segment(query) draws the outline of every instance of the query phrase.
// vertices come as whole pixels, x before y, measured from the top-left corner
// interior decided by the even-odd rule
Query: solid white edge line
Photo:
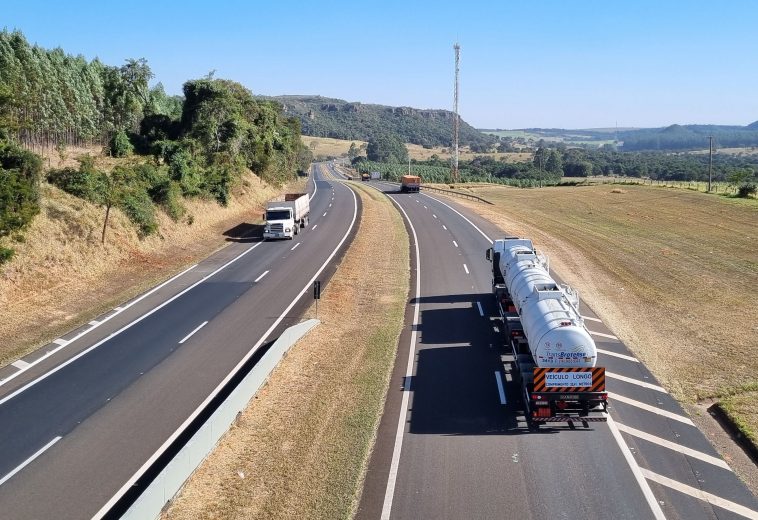
[[[466,264],[464,262],[463,266],[464,270],[465,270],[466,274],[470,274],[469,270]]]
[[[695,426],[691,419],[681,415],[661,409],[656,407],[618,394],[611,392],[607,392],[608,398],[616,401],[621,402],[652,413],[663,416],[676,421],[693,426]]]
[[[592,335],[593,335],[610,339],[615,340],[619,340],[616,336],[608,334],[588,330],[588,332]]]
[[[263,243],[259,242],[253,246],[212,272],[167,300],[101,340],[38,377],[4,397],[0,401],[0,406],[24,391],[82,357],[119,334],[145,319],[205,281],[238,260]],[[9,378],[3,382],[8,382]]]
[[[257,283],[267,275],[267,274],[271,271],[267,270],[260,275],[254,280],[254,283]]]
[[[403,394],[390,467],[381,515],[381,520],[389,520],[391,512],[399,465],[405,427],[407,419],[408,406],[411,388],[405,387]],[[413,223],[404,209],[397,201],[389,197],[403,214],[413,234],[416,265],[417,269],[416,276],[414,312],[406,373],[406,381],[412,381],[413,368],[414,364],[420,306],[419,302],[421,290],[421,267],[418,237]]]
[[[665,439],[625,425],[621,423],[615,423],[619,430],[633,436],[658,445],[683,454],[722,468],[727,470],[732,471],[728,464],[721,458],[712,456]]]
[[[482,303],[478,301],[476,302],[478,309],[479,313],[481,317],[484,317],[484,313],[483,308],[481,304]]]
[[[667,520],[646,479],[623,438],[610,414],[607,414],[607,424],[624,457],[628,464],[656,520]]]
[[[494,243],[492,239],[487,235],[477,226],[469,219],[457,210],[448,204],[430,195],[423,193],[422,195],[436,201],[441,204],[445,206],[457,214],[467,222],[483,236],[490,244]]]
[[[644,477],[657,483],[703,501],[707,502],[713,506],[719,507],[744,517],[754,520],[758,519],[758,512],[749,508],[691,486],[679,482],[646,469],[640,468]]]
[[[76,341],[93,330],[105,323],[140,301],[151,295],[165,286],[196,267],[196,263],[183,271],[175,275],[146,293],[135,299],[125,306],[116,308],[116,312],[106,317],[95,325],[83,331],[64,344],[59,344],[59,347],[51,350],[47,352],[42,356],[29,363],[25,369],[19,371],[0,381],[1,386],[12,380],[27,370],[52,356],[70,344]]]
[[[193,330],[179,342],[179,344],[183,344],[185,342],[196,333],[205,326],[208,322],[209,321],[205,321],[202,323],[197,327]]]
[[[299,242],[295,244],[291,249],[291,251],[292,251],[298,247],[301,243],[302,242]]]
[[[583,319],[600,323],[603,321],[597,318],[586,316],[581,316]]]
[[[507,403],[505,395],[502,381],[502,377],[499,371],[495,371],[496,382],[497,384],[500,401],[501,405],[506,405]]]
[[[318,190],[316,175],[316,163],[312,163],[312,177],[314,188],[314,192],[309,197],[309,202],[314,198]],[[319,171],[321,171],[319,166]]]
[[[0,479],[0,487],[17,473],[32,462],[61,439],[61,436],[57,436],[50,441],[18,466],[10,472]]]
[[[631,356],[610,351],[603,349],[596,348],[596,352],[611,356],[616,357],[630,361],[634,362],[639,363],[639,360]]]
[[[134,484],[139,478],[166,450],[184,431],[218,394],[239,371],[242,366],[249,360],[288,314],[304,294],[311,289],[313,283],[336,255],[349,236],[356,222],[358,205],[355,193],[352,189],[345,187],[352,194],[354,201],[354,210],[351,222],[344,236],[327,259],[294,299],[245,356],[210,394],[180,426],[136,472],[92,518],[98,520],[104,517],[111,508]]]
[[[668,394],[667,390],[660,386],[635,379],[611,372],[605,371],[606,377],[615,379],[646,388],[663,393]]]

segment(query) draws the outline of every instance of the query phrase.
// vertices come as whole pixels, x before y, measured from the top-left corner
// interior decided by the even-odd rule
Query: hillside
[[[285,116],[295,116],[300,119],[304,135],[339,139],[367,141],[374,134],[384,132],[395,134],[405,142],[425,146],[435,146],[450,147],[452,142],[453,113],[447,110],[431,109],[427,110],[405,107],[396,107],[347,101],[319,96],[288,95],[270,98],[282,103]],[[485,152],[496,141],[493,137],[483,134],[461,119],[460,134],[460,144]]]

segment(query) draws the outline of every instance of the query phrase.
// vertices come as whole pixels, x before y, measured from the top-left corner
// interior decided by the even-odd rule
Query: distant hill
[[[708,148],[708,137],[713,135],[715,147],[735,147],[758,146],[758,121],[747,126],[717,125],[681,125],[675,124],[664,128],[642,129],[625,132],[618,132],[619,140],[623,142],[622,151],[659,150],[678,150],[699,149]]]
[[[318,96],[288,95],[286,96],[266,97],[282,103],[286,115],[298,117],[302,124],[303,135],[351,140],[368,140],[374,134],[384,132],[395,134],[405,142],[426,146],[451,146],[452,136],[453,113],[446,110],[424,109],[368,104]],[[495,138],[480,132],[461,119],[460,132],[460,146],[470,146],[474,151],[485,151],[496,142]]]

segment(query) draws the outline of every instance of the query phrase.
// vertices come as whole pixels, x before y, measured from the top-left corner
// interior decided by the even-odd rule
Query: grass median
[[[400,216],[386,197],[371,189],[357,185],[363,204],[363,213],[358,234],[323,294],[318,311],[322,323],[294,346],[272,375],[268,383],[243,413],[239,420],[188,482],[164,514],[163,519],[234,518],[351,518],[357,505],[365,470],[382,410],[397,347],[408,291],[408,238]]]

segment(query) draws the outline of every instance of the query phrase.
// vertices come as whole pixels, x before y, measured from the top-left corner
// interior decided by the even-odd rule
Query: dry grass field
[[[551,265],[564,279],[579,290],[582,297],[655,374],[665,387],[682,401],[692,403],[702,398],[732,395],[735,409],[755,433],[758,429],[755,400],[742,401],[738,396],[758,386],[758,301],[755,296],[758,279],[758,201],[734,199],[677,189],[645,186],[588,186],[521,189],[502,187],[473,188],[473,192],[495,203],[495,207],[459,200],[509,233],[530,238],[551,257]]]
[[[242,414],[239,420],[192,477],[161,518],[165,520],[186,519],[300,518],[317,519],[351,518],[355,510],[369,454],[382,409],[401,328],[408,289],[408,238],[398,213],[385,197],[370,189],[359,187],[364,205],[359,232],[337,271],[322,296],[318,314],[322,323],[294,346],[273,373],[266,386]],[[366,283],[365,258],[371,258],[372,283]]]
[[[366,143],[363,141],[355,140],[355,141],[316,137],[304,136],[300,136],[303,142],[313,153],[315,157],[337,157],[346,155],[350,147],[351,143],[355,143],[357,148]]]

